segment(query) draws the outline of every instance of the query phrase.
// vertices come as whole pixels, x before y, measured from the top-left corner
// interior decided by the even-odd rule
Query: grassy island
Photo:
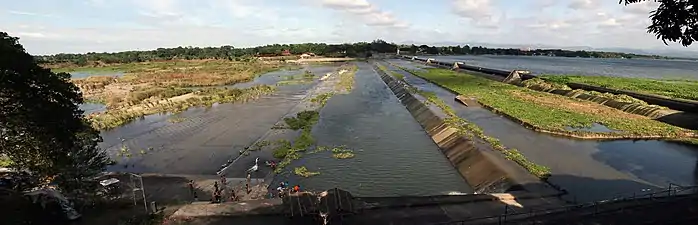
[[[695,100],[698,100],[698,80],[662,80],[643,78],[614,77],[600,76],[575,76],[553,75],[540,76],[548,81],[561,84],[578,83],[603,87],[613,89],[631,91],[642,93],[666,96],[672,98]]]
[[[457,92],[465,96],[476,98],[479,102],[495,111],[509,116],[542,130],[564,133],[579,133],[586,134],[593,133],[599,137],[608,136],[645,137],[660,137],[675,138],[686,137],[695,135],[692,131],[663,123],[643,116],[632,114],[591,102],[548,93],[531,90],[526,88],[495,81],[471,74],[443,69],[430,68],[424,70],[410,71],[414,74]],[[593,126],[595,124],[600,124],[611,129],[614,133],[602,132],[598,133],[570,128],[584,128]]]

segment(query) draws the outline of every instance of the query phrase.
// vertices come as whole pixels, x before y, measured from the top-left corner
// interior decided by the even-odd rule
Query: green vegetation
[[[311,72],[307,70],[300,74],[292,76],[287,76],[283,78],[285,79],[278,82],[277,82],[276,86],[289,85],[304,84],[311,83],[314,81],[315,75]]]
[[[334,92],[330,92],[322,94],[321,94],[309,100],[314,103],[320,104],[321,107],[324,107],[329,99],[334,95]]]
[[[313,176],[318,175],[321,173],[319,172],[312,172],[308,171],[308,169],[304,166],[300,166],[302,167],[297,167],[294,169],[294,173],[299,176],[305,177],[305,178]]]
[[[266,95],[271,93],[275,90],[272,86],[261,85],[245,89],[226,89],[210,88],[197,91],[188,97],[177,100],[163,100],[153,103],[140,104],[135,107],[125,108],[114,110],[109,110],[105,113],[93,114],[89,115],[88,118],[94,128],[101,130],[111,129],[122,125],[141,117],[155,113],[170,112],[180,112],[192,107],[202,106],[209,107],[215,103],[224,103],[243,102],[257,98],[262,95]]]
[[[0,167],[9,167],[12,162],[9,158],[10,157],[8,157],[4,155],[0,155]]]
[[[388,69],[388,68],[381,64],[377,64],[377,67],[381,70],[394,77],[399,80],[404,80],[404,75],[394,71]]]
[[[287,140],[279,140],[278,142],[277,140],[276,146],[273,151],[273,156],[276,158],[282,159],[286,157],[292,148],[291,142]]]
[[[639,104],[649,106],[647,102],[632,97],[627,95],[621,94],[618,95],[610,93],[605,93],[594,91],[586,91],[581,89],[577,89],[573,90],[568,85],[553,82],[549,82],[539,78],[534,78],[522,82],[524,87],[528,87],[537,86],[545,88],[547,90],[551,89],[566,90],[572,90],[569,95],[576,95],[585,94],[614,100],[620,102]],[[660,106],[653,106],[659,108],[665,108]]]
[[[349,91],[353,89],[354,83],[354,78],[355,74],[358,69],[359,68],[356,65],[349,67],[346,72],[342,73],[341,70],[339,76],[340,76],[340,80],[336,88],[340,90],[342,90]]]
[[[284,118],[284,120],[290,129],[297,130],[302,129],[306,130],[312,128],[312,127],[319,119],[319,112],[315,111],[304,111],[297,113],[296,117],[288,117]]]
[[[334,158],[341,159],[345,159],[352,158],[355,156],[353,152],[354,151],[345,147],[347,146],[340,146],[332,148],[332,153]]]
[[[291,146],[291,142],[286,140],[279,142],[273,152],[273,157],[283,159],[277,166],[276,172],[279,173],[292,161],[300,158],[302,152],[304,152],[314,144],[314,139],[312,136],[312,128],[319,119],[319,111],[308,111],[299,112],[295,117],[288,117],[283,119],[291,130],[302,130],[300,135]]]
[[[27,53],[18,38],[10,36],[4,32],[0,33],[0,163],[17,171],[26,171],[30,172],[22,175],[22,184],[11,188],[20,193],[51,183],[55,184],[62,194],[71,199],[82,199],[96,195],[97,190],[91,184],[90,180],[105,170],[107,165],[112,163],[108,155],[97,146],[101,139],[98,131],[89,126],[84,117],[79,111],[78,105],[84,101],[77,87],[69,81],[70,75],[66,73],[55,73],[38,65],[34,57]],[[23,224],[38,224],[31,220],[37,218],[20,218],[28,212],[37,213],[31,206],[24,208],[10,208],[11,213],[3,213],[2,221],[17,221]]]
[[[442,109],[448,116],[444,121],[448,125],[457,129],[459,134],[471,137],[477,137],[487,142],[495,149],[503,153],[507,159],[514,161],[526,169],[532,174],[542,179],[547,179],[550,175],[550,170],[548,167],[536,164],[528,160],[516,149],[511,149],[504,147],[498,139],[485,135],[481,128],[474,124],[469,122],[462,118],[456,115],[454,110],[447,104],[432,92],[422,91],[418,91],[418,93],[426,98],[428,102],[433,104]]]
[[[88,65],[96,67],[106,64],[127,63],[136,63],[153,61],[174,60],[202,60],[211,59],[233,61],[249,61],[254,60],[254,57],[267,57],[280,56],[286,53],[297,55],[295,56],[279,57],[275,60],[297,59],[299,54],[308,53],[330,57],[359,57],[370,56],[370,51],[381,53],[395,53],[398,47],[397,45],[380,40],[376,40],[370,43],[364,42],[341,44],[309,43],[299,44],[277,44],[245,48],[235,48],[232,46],[210,47],[193,47],[159,48],[155,50],[145,51],[132,51],[109,53],[67,54],[61,54],[42,56],[36,56],[37,60],[42,63],[63,66],[86,66]]]
[[[432,92],[420,90],[408,85],[408,88],[414,93],[421,95],[427,100],[424,104],[433,104],[441,109],[447,116],[444,120],[446,124],[458,130],[458,134],[472,138],[476,137],[485,141],[490,144],[493,148],[503,153],[506,158],[515,162],[525,168],[532,174],[542,179],[547,179],[550,175],[550,170],[548,167],[536,164],[528,160],[516,149],[511,149],[507,148],[496,138],[485,135],[481,128],[474,124],[458,116],[454,110],[434,93]],[[386,67],[379,64],[378,68],[388,73],[388,71]]]
[[[657,136],[678,137],[693,135],[690,131],[637,115],[627,113],[605,106],[590,102],[543,92],[534,91],[526,88],[494,81],[466,73],[460,73],[444,69],[428,69],[421,71],[410,71],[414,74],[456,91],[466,96],[477,98],[480,103],[490,107],[494,110],[518,119],[540,129],[565,133],[569,127],[589,127],[596,122],[619,132],[613,135]],[[573,131],[577,133],[592,133],[588,131]],[[611,135],[600,133],[598,135]]]
[[[173,123],[178,123],[186,121],[186,118],[183,117],[173,116],[169,118],[168,117],[168,122]]]
[[[610,77],[598,76],[572,76],[550,75],[541,76],[549,82],[560,84],[579,83],[598,86],[607,88],[631,91],[642,93],[661,95],[673,98],[677,98],[694,100],[698,100],[698,81],[692,80],[661,80],[642,78]]]

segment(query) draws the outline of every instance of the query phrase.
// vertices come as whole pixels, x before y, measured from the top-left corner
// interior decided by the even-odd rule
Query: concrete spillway
[[[405,88],[405,84],[399,81],[382,71],[378,70],[381,77],[414,117],[422,126],[428,134],[464,178],[478,193],[501,192],[520,190],[533,191],[543,195],[553,195],[558,192],[511,161],[505,159],[500,153],[473,137],[466,137],[455,128],[450,126],[444,122],[444,118],[434,112]]]

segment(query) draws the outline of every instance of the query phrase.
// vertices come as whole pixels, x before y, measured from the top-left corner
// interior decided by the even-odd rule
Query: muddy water
[[[468,192],[472,191],[421,127],[367,63],[360,63],[355,78],[355,86],[351,93],[344,95],[335,95],[320,112],[321,119],[313,130],[313,135],[320,146],[332,146],[345,145],[354,151],[355,157],[351,159],[333,159],[330,152],[308,155],[294,162],[289,168],[304,164],[309,170],[321,172],[318,176],[299,179],[290,177],[292,183],[298,182],[304,189],[317,190],[326,190],[334,187],[345,189],[358,196],[438,195],[453,192]]]
[[[180,122],[173,122],[168,119],[172,116],[168,114],[146,116],[142,119],[112,130],[102,132],[103,142],[100,146],[108,152],[118,163],[107,170],[114,171],[148,173],[191,174],[200,174],[213,175],[231,156],[239,154],[238,151],[251,144],[266,132],[294,106],[305,96],[305,92],[315,84],[279,86],[275,94],[242,104],[218,104],[208,108],[192,108],[175,116],[185,119]],[[308,68],[319,77],[335,68],[332,66]],[[131,154],[130,158],[116,155],[123,146],[127,146]],[[263,75],[263,81],[268,76],[277,76],[287,74],[298,74],[285,71],[278,71]],[[259,82],[258,78],[251,82]],[[146,153],[141,155],[141,149]]]
[[[463,106],[454,100],[454,94],[403,71],[397,71],[403,74],[409,83],[422,89],[434,92],[455,110],[459,116],[476,124],[483,129],[485,134],[500,139],[505,146],[518,149],[530,160],[536,163],[550,167],[552,175],[549,179],[551,183],[558,185],[570,192],[569,200],[590,201],[611,198],[623,194],[641,193],[645,189],[656,189],[669,186],[669,184],[690,185],[698,185],[698,147],[662,141],[634,141],[630,140],[612,141],[580,141],[542,134],[529,130],[509,120],[482,108]],[[404,65],[405,61],[390,61]]]
[[[84,113],[83,114],[87,115],[92,113],[96,113],[106,111],[106,107],[104,104],[96,103],[84,103],[79,105],[79,109],[82,110],[83,110]]]

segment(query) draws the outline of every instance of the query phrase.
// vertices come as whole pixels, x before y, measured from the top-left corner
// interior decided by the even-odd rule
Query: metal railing
[[[685,196],[698,194],[698,185],[694,186],[681,186],[676,184],[670,183],[668,188],[652,192],[639,194],[635,192],[621,196],[605,200],[553,208],[541,209],[536,209],[532,208],[526,212],[517,212],[508,205],[504,205],[503,213],[499,215],[481,217],[467,218],[469,219],[440,223],[436,223],[442,225],[448,225],[467,224],[477,222],[484,222],[501,224],[505,224],[509,221],[520,221],[523,219],[538,216],[550,215],[576,211],[589,210],[590,215],[585,215],[585,218],[593,217],[619,211],[633,208],[637,208],[654,204],[671,197],[680,196]],[[635,204],[627,205],[622,205],[608,209],[603,209],[603,206],[607,206],[616,203],[622,203],[632,201],[638,201],[643,200]]]

